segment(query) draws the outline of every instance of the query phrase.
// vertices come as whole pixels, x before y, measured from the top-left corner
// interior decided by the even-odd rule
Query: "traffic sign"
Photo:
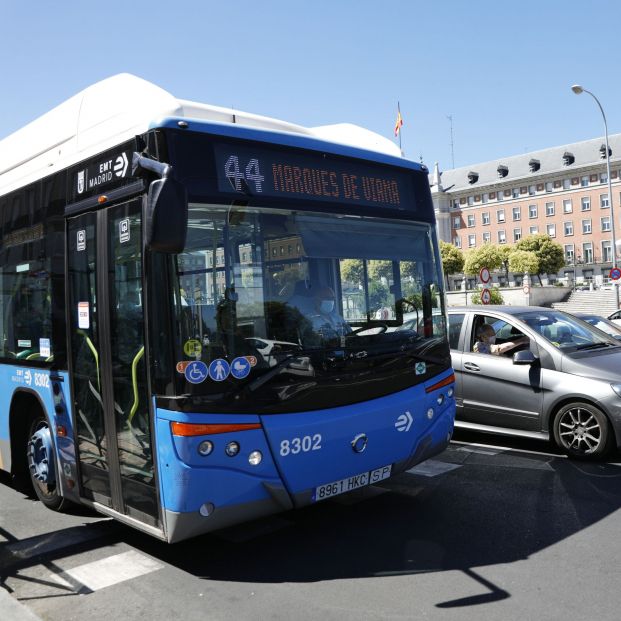
[[[616,281],[620,279],[621,279],[621,269],[617,267],[613,267],[610,271],[609,275],[611,279],[612,280]]]
[[[482,283],[486,284],[490,281],[491,277],[490,273],[489,268],[485,267],[481,267],[479,274],[479,277]]]
[[[491,294],[490,289],[486,288],[483,288],[481,292],[481,302],[486,305],[491,303]]]

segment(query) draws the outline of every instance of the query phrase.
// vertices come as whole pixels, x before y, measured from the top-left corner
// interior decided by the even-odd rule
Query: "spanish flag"
[[[394,132],[395,137],[399,136],[400,129],[403,125],[403,121],[400,110],[400,106],[398,104],[398,113],[397,118],[395,123]]]

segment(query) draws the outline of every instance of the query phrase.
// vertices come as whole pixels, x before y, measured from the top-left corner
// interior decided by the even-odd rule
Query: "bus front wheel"
[[[38,499],[47,507],[53,510],[58,511],[62,509],[65,499],[59,494],[58,474],[56,470],[56,462],[54,448],[51,433],[48,422],[44,415],[40,414],[35,416],[31,423],[26,448],[27,463],[31,482]]]

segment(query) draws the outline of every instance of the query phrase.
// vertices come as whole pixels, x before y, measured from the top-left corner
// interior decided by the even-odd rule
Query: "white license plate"
[[[381,481],[390,477],[392,465],[388,465],[368,472],[366,472],[337,481],[319,486],[314,490],[313,501],[317,502],[341,494]]]

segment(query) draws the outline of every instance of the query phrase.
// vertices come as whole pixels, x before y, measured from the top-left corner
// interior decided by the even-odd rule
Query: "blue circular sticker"
[[[213,360],[209,366],[209,376],[212,380],[217,381],[224,381],[228,376],[230,372],[230,367],[227,361],[223,359],[220,358]]]
[[[244,357],[239,357],[234,359],[231,365],[231,375],[237,379],[243,379],[249,375],[251,369],[251,365],[249,360]]]
[[[206,364],[201,361],[191,361],[187,366],[184,373],[187,381],[194,384],[198,384],[203,382],[208,376],[208,370]]]

